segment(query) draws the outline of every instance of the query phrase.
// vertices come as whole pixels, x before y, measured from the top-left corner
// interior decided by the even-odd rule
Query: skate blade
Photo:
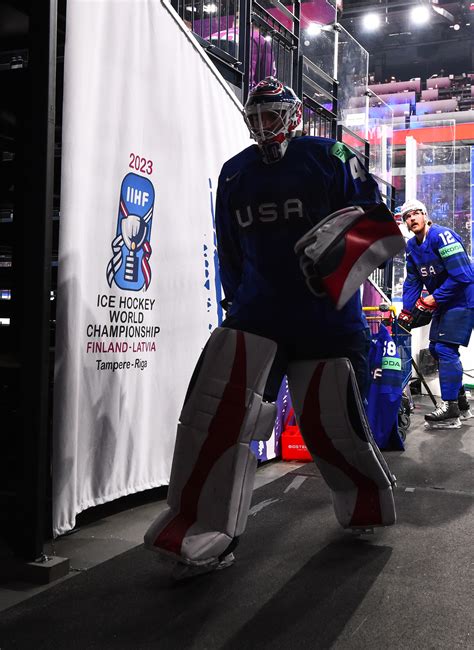
[[[231,553],[222,560],[221,561],[217,560],[204,564],[199,565],[189,564],[177,563],[174,568],[171,576],[174,580],[179,581],[190,579],[202,575],[227,568],[233,565],[235,561],[235,556]]]
[[[352,535],[358,537],[364,535],[374,535],[375,533],[375,528],[373,527],[352,527],[349,529]]]
[[[460,413],[460,417],[462,420],[466,420],[472,418],[473,416],[471,410],[467,410],[465,411],[461,411]]]
[[[433,422],[425,421],[424,425],[425,429],[458,429],[462,427],[461,422],[459,418],[455,418],[450,420],[446,420],[443,422]]]

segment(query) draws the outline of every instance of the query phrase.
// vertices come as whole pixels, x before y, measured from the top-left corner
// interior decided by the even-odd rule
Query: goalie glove
[[[312,293],[318,296],[327,295],[340,311],[374,270],[405,247],[405,241],[391,213],[383,203],[369,207],[351,206],[332,213],[316,225],[297,242],[294,250],[299,259],[301,269],[308,287]]]

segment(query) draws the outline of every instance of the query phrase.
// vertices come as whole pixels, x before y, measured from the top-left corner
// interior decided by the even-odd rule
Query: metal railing
[[[301,84],[303,103],[303,124],[304,130],[307,135],[332,138],[337,138],[337,94],[338,82],[328,75],[309,59],[302,55],[300,61]]]
[[[297,73],[298,55],[298,37],[297,33],[290,31],[265,9],[257,3],[253,3],[250,18],[250,27],[247,86],[249,90],[265,77],[271,75],[275,76],[286,85],[294,86],[294,81]],[[289,20],[293,22],[294,30],[299,31],[299,21],[296,15],[288,11],[282,4],[279,8]]]

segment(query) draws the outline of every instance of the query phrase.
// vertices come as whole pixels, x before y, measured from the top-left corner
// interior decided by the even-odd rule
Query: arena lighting
[[[456,31],[458,31],[460,29],[460,25],[456,23],[456,24],[453,25],[453,29]]]
[[[376,13],[369,13],[364,15],[362,21],[363,27],[368,31],[374,31],[379,28],[381,23],[381,19],[380,14]]]
[[[410,14],[410,18],[413,23],[417,25],[422,25],[427,23],[430,19],[430,12],[428,7],[420,5],[412,8]]]
[[[264,39],[266,42],[270,42],[272,41],[272,37],[271,36],[267,34],[264,38]]]
[[[322,29],[322,25],[320,23],[314,22],[310,22],[312,23],[309,23],[306,29],[306,31],[307,35],[312,36],[316,36],[320,34]]]
[[[216,13],[217,11],[217,5],[212,3],[213,4],[205,4],[203,7],[204,14],[205,13]]]

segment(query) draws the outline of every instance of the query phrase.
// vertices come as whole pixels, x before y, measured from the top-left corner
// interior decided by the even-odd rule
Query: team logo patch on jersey
[[[382,370],[392,370],[401,371],[402,367],[401,366],[401,361],[399,358],[391,357],[383,357],[382,360]]]
[[[439,248],[439,252],[442,258],[445,258],[458,253],[464,252],[463,246],[458,242],[455,243],[441,248]]]
[[[152,252],[150,241],[155,195],[154,187],[150,180],[130,172],[124,178],[121,185],[116,234],[111,244],[113,255],[108,264],[106,274],[109,287],[114,282],[121,289],[137,291],[148,288],[151,281],[151,270],[149,262]]]
[[[342,162],[346,162],[355,155],[349,150],[347,146],[340,142],[336,142],[330,149],[330,153],[336,157],[338,157]]]

